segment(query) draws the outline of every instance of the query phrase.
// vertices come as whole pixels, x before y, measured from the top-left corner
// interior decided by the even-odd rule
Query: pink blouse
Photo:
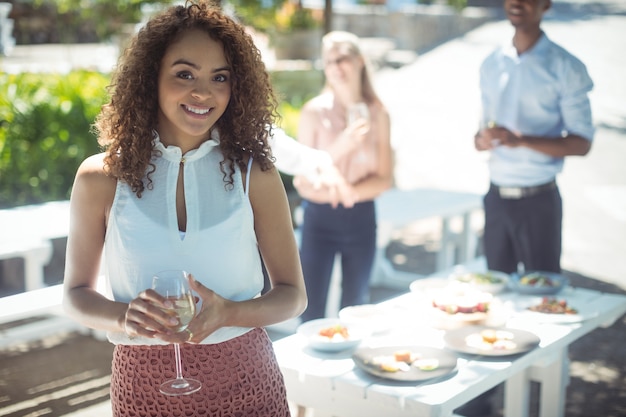
[[[360,147],[336,161],[336,166],[340,172],[350,184],[354,184],[376,172],[379,164],[378,139],[374,133],[379,130],[380,119],[376,116],[381,112],[377,104],[368,104],[370,116],[370,129]],[[347,115],[343,112],[339,112],[333,107],[334,97],[331,93],[324,93],[311,100],[309,104],[316,109],[319,117],[317,128],[312,147],[321,150],[328,150],[347,126]]]

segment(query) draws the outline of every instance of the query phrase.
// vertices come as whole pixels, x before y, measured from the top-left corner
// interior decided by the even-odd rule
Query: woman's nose
[[[200,99],[205,98],[212,95],[211,90],[209,84],[200,83],[195,85],[195,87],[192,92],[192,97]]]

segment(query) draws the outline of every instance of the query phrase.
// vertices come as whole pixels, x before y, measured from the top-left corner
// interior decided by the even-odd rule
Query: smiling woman
[[[265,327],[300,315],[306,305],[306,295],[288,204],[282,182],[273,165],[267,138],[272,134],[276,103],[261,55],[246,30],[207,1],[172,7],[150,20],[131,42],[121,59],[113,76],[111,99],[95,121],[100,140],[108,149],[82,162],[73,186],[63,301],[70,315],[89,327],[106,331],[114,347],[111,383],[111,400],[114,416],[141,415],[226,415],[289,416],[285,387]],[[168,294],[157,293],[151,286],[155,272],[172,269],[189,271],[185,278],[197,299],[196,313],[184,331],[177,331],[184,317],[170,315],[173,306]],[[158,389],[162,382],[180,374],[202,383],[199,392],[183,397],[164,397]],[[103,248],[108,292],[106,298],[95,291]],[[263,263],[269,275],[269,290],[260,295],[264,287]]]

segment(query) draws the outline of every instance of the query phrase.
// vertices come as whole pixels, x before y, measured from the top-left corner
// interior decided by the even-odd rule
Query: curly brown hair
[[[206,31],[210,37],[223,45],[226,58],[231,68],[232,91],[230,101],[226,110],[215,125],[220,134],[220,148],[224,156],[221,167],[226,184],[232,185],[235,164],[245,170],[247,161],[251,155],[265,171],[273,167],[273,159],[267,140],[277,115],[277,104],[270,80],[258,49],[244,27],[232,20],[217,5],[207,1],[200,0],[196,2],[188,2],[183,6],[173,6],[150,20],[131,41],[129,46],[119,60],[109,87],[110,101],[104,105],[94,124],[99,143],[106,148],[105,165],[107,172],[118,180],[127,182],[139,198],[146,187],[151,188],[151,174],[155,168],[150,159],[158,154],[154,147],[154,129],[157,124],[158,108],[158,78],[162,59],[168,47],[188,31],[195,29]]]

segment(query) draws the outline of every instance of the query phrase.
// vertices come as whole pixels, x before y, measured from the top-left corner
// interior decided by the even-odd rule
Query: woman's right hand
[[[153,290],[147,289],[141,293],[129,303],[123,318],[123,327],[125,332],[131,339],[138,336],[149,338],[159,338],[169,342],[178,339],[177,337],[172,338],[175,334],[169,326],[176,326],[178,323],[178,319],[167,314],[164,309],[172,308],[171,302]]]
[[[369,122],[364,119],[357,119],[357,120],[348,125],[344,131],[339,135],[334,143],[327,150],[335,162],[342,158],[347,156],[357,150],[364,142],[367,134],[370,128]]]

